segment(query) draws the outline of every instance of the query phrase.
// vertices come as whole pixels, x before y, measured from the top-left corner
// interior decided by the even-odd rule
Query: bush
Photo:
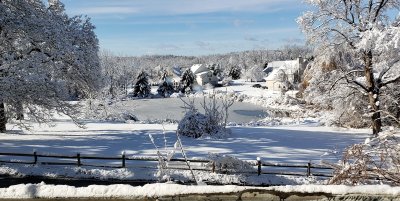
[[[198,112],[194,110],[189,110],[184,116],[182,120],[179,122],[177,130],[179,134],[185,136],[194,138],[198,138],[202,136],[206,131],[205,130],[207,118],[205,115]]]
[[[344,153],[343,158],[335,168],[334,176],[330,181],[330,183],[337,184],[369,184],[377,178],[382,179],[390,184],[400,185],[400,151],[399,140],[393,132],[388,132],[382,133],[377,138],[367,139],[365,143],[356,144],[348,148]]]
[[[255,84],[253,85],[252,86],[252,87],[256,88],[260,88],[263,87],[259,84]]]
[[[213,137],[220,138],[224,137],[229,134],[230,134],[230,130],[226,128],[226,124],[228,115],[228,108],[234,103],[227,100],[222,102],[223,107],[221,109],[217,104],[215,95],[212,95],[208,103],[205,98],[202,104],[205,114],[200,114],[194,105],[194,101],[185,102],[181,99],[185,104],[188,110],[183,118],[179,123],[177,133],[184,136],[197,138],[206,136],[207,137]]]
[[[88,119],[101,120],[117,122],[138,121],[140,120],[134,115],[134,114],[129,111],[121,111],[121,108],[118,108],[118,106],[106,100],[102,101],[96,100],[87,100],[85,103],[84,118]]]

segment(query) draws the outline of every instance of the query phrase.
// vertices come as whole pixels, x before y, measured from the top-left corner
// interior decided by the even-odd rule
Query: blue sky
[[[294,20],[306,10],[305,6],[301,4],[301,0],[63,0],[67,11],[71,15],[83,14],[89,16],[96,27],[96,32],[100,41],[101,48],[109,50],[117,54],[137,56],[147,54],[204,55],[256,49],[275,49],[287,44],[304,44],[304,38]]]

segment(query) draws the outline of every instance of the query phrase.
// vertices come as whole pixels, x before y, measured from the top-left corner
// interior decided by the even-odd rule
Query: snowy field
[[[306,125],[291,125],[293,126],[270,127],[231,127],[232,135],[225,139],[195,139],[183,137],[182,140],[189,157],[206,157],[210,153],[228,154],[244,160],[255,160],[258,156],[269,162],[304,163],[311,161],[317,163],[321,160],[337,160],[342,149],[351,144],[362,142],[367,136],[367,130],[352,130],[323,127],[310,127]],[[75,154],[79,152],[83,154],[106,156],[118,156],[123,151],[132,156],[137,155],[156,156],[156,150],[148,135],[152,134],[158,147],[164,149],[164,142],[163,125],[158,124],[99,123],[86,123],[86,129],[77,128],[70,120],[57,121],[55,127],[37,126],[30,132],[21,132],[16,128],[8,134],[0,134],[0,149],[4,152],[26,152],[31,153],[35,150],[39,153]],[[177,126],[173,124],[164,125],[166,131],[167,147],[172,148],[176,140],[175,130]]]
[[[274,163],[305,164],[309,162],[319,164],[323,161],[335,163],[341,158],[341,153],[347,146],[365,141],[368,136],[369,130],[365,129],[350,129],[319,126],[319,119],[311,118],[292,118],[262,119],[259,115],[264,112],[264,107],[275,107],[281,95],[264,90],[250,87],[252,83],[238,83],[230,89],[235,93],[246,98],[231,109],[233,118],[237,118],[236,122],[245,124],[230,124],[232,134],[226,138],[220,139],[203,138],[197,139],[182,137],[183,145],[189,158],[209,158],[209,154],[217,154],[233,156],[242,160],[255,160],[259,157],[265,162]],[[157,156],[157,150],[151,141],[149,135],[153,137],[156,145],[162,153],[171,151],[177,139],[175,132],[177,128],[177,124],[153,124],[126,122],[87,121],[84,129],[76,126],[69,118],[59,117],[55,120],[54,126],[33,124],[32,131],[23,131],[15,126],[9,125],[9,133],[0,135],[0,152],[30,153],[72,155],[79,153],[83,155],[108,156],[112,157],[119,156],[124,152],[128,157],[143,156]],[[45,176],[52,178],[59,177],[89,179],[103,179],[161,181],[170,180],[180,182],[186,182],[193,181],[190,171],[173,170],[163,173],[156,169],[146,169],[124,168],[120,169],[108,168],[80,167],[73,166],[29,165],[8,164],[0,166],[0,175],[22,176],[27,175]],[[128,185],[90,186],[86,188],[79,188],[67,186],[57,186],[41,184],[31,185],[29,184],[0,189],[0,196],[4,198],[38,198],[70,197],[89,198],[97,197],[108,198],[138,198],[170,195],[159,190],[147,192],[147,188],[169,188],[168,184],[147,185],[143,187],[133,187]],[[253,175],[218,174],[201,171],[195,171],[196,178],[207,183],[253,185],[270,185],[327,184],[325,179],[314,177],[304,177],[251,174]],[[129,108],[133,108],[134,113],[152,115],[145,117],[150,120],[171,118],[173,113],[179,120],[179,115],[183,115],[180,99],[162,99],[162,105],[156,99],[146,100],[124,101],[118,108],[122,111]],[[246,187],[231,186],[218,191],[214,186],[189,188],[182,186],[176,185],[177,191],[173,195],[208,192],[227,193],[237,192],[237,187],[244,191]],[[294,187],[295,191],[304,188],[312,192],[321,186],[309,187]],[[69,188],[68,194],[60,194],[59,188]],[[120,165],[120,161],[115,162],[105,162],[101,165]],[[244,123],[252,120],[261,120],[263,126],[257,126],[260,122]],[[282,108],[296,109],[296,105],[284,106]],[[119,189],[117,194],[110,194],[115,188]],[[180,154],[176,153],[175,158],[183,158]],[[344,188],[343,192],[355,190]],[[390,187],[385,186],[385,190],[391,191]],[[331,192],[329,187],[323,190]],[[130,192],[124,194],[124,189]],[[11,159],[3,156],[2,159]],[[395,193],[399,194],[396,188]]]
[[[182,137],[183,145],[189,158],[208,158],[210,154],[218,154],[231,156],[244,160],[255,160],[259,156],[264,162],[277,163],[305,164],[309,162],[320,164],[322,160],[335,163],[340,159],[342,150],[352,144],[363,142],[368,135],[369,130],[361,130],[326,127],[320,127],[317,119],[300,118],[296,119],[280,119],[276,120],[264,119],[258,116],[263,112],[264,104],[277,103],[269,100],[279,99],[281,95],[270,91],[251,87],[255,83],[246,83],[242,81],[236,81],[234,85],[225,90],[246,98],[243,102],[236,102],[231,110],[231,117],[235,118],[240,122],[261,119],[263,127],[257,123],[239,124],[244,126],[230,126],[232,134],[226,138],[220,139],[201,138],[197,139]],[[77,127],[69,118],[57,117],[54,126],[33,124],[32,131],[21,131],[18,127],[10,125],[8,134],[0,134],[0,148],[1,152],[31,153],[35,151],[40,154],[51,154],[74,155],[78,153],[86,155],[117,157],[124,151],[128,157],[141,156],[157,156],[157,150],[151,142],[149,135],[153,136],[156,146],[164,152],[170,151],[176,141],[176,124],[155,124],[91,121],[86,121],[85,129]],[[176,98],[167,99],[148,99],[123,101],[117,108],[122,111],[126,109],[133,109],[133,113],[144,114],[149,110],[149,119],[160,119],[171,118],[173,113],[177,119],[183,116],[182,102]],[[175,157],[182,158],[181,154],[176,154]],[[194,98],[201,99],[197,94]],[[6,157],[0,157],[4,159],[11,159]]]
[[[279,106],[281,94],[262,89],[252,88],[253,83],[246,83],[238,81],[229,90],[241,102],[236,102],[231,109],[231,116],[239,124],[229,123],[232,134],[222,139],[203,138],[197,139],[181,137],[188,158],[199,158],[210,159],[210,154],[216,154],[232,156],[242,160],[250,160],[255,161],[259,156],[265,163],[284,163],[304,165],[309,162],[320,164],[322,160],[335,163],[340,159],[342,151],[349,145],[362,142],[368,137],[369,130],[362,130],[326,127],[319,126],[319,119],[311,118],[269,118],[263,119],[259,115],[264,113],[264,108]],[[54,126],[33,124],[30,131],[21,130],[15,126],[9,125],[9,133],[0,135],[0,152],[29,153],[71,155],[79,154],[84,155],[119,157],[124,152],[127,157],[149,156],[157,157],[157,150],[151,141],[149,135],[153,137],[156,145],[163,154],[172,150],[177,139],[176,134],[177,124],[152,124],[129,122],[112,122],[93,120],[86,120],[85,128],[78,128],[69,118],[58,116],[54,122]],[[70,167],[41,165],[34,166],[28,165],[9,165],[0,167],[0,174],[13,175],[31,175],[57,177],[66,177],[106,179],[141,180],[152,181],[160,179],[160,173],[156,170],[147,170],[130,168],[116,169],[68,166]],[[127,100],[117,104],[115,108],[121,111],[128,110],[139,115],[147,115],[148,120],[157,120],[171,118],[174,114],[176,119],[180,119],[183,115],[182,102],[176,98],[160,99]],[[267,175],[257,176],[257,174],[248,176],[217,174],[212,174],[208,172],[196,171],[196,178],[210,183],[259,185],[264,184],[296,184],[325,183],[318,178],[294,177]],[[173,170],[167,174],[170,179],[184,182],[191,181],[192,177],[189,171]],[[83,164],[120,165],[121,161],[90,161],[84,159]],[[0,159],[11,160],[9,159],[31,161],[32,157],[24,158],[9,158],[9,156],[0,156]],[[296,109],[296,105],[280,105],[284,108]],[[197,100],[201,100],[201,94],[191,96]],[[183,158],[179,152],[173,157]],[[126,164],[132,167],[139,164]],[[156,163],[152,163],[152,167],[156,167]]]

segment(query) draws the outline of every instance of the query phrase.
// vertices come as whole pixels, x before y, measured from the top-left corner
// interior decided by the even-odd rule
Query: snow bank
[[[336,195],[348,195],[350,194],[400,196],[400,187],[391,187],[387,185],[348,186],[341,185],[337,186],[327,185],[314,185],[292,186],[264,187],[226,186],[189,186],[174,184],[158,183],[135,187],[128,185],[111,185],[107,186],[93,185],[86,187],[75,187],[63,185],[47,185],[43,182],[39,184],[23,184],[12,186],[8,188],[0,188],[0,197],[5,199],[24,198],[154,198],[183,195],[214,194],[224,194],[235,193],[254,190],[260,192],[265,191],[265,193],[272,191],[290,193],[324,193]]]
[[[278,186],[268,188],[271,190],[283,192],[288,192],[311,193],[327,193],[337,195],[357,194],[368,195],[381,195],[400,196],[400,187],[392,187],[388,185],[363,185],[357,186],[335,185],[301,185],[299,186]]]
[[[173,184],[163,184],[159,183],[155,184],[149,184],[142,186],[135,187],[128,185],[120,185],[122,184],[105,186],[99,185],[93,185],[86,187],[75,187],[63,185],[47,185],[43,182],[39,184],[25,184],[15,185],[8,188],[0,188],[0,197],[4,199],[27,198],[146,198],[155,198],[165,196],[188,195],[193,194],[216,193],[225,193],[238,192],[245,189],[245,187],[233,186],[188,186]]]

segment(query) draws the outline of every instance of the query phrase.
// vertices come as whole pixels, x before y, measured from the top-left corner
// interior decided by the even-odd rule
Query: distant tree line
[[[204,64],[210,67],[210,69],[220,80],[227,79],[245,79],[249,81],[254,80],[260,80],[261,71],[265,68],[268,62],[279,60],[286,60],[295,59],[300,56],[305,57],[311,57],[311,48],[305,46],[287,45],[278,50],[255,50],[239,52],[235,52],[224,54],[219,54],[197,57],[193,56],[155,55],[149,55],[137,57],[128,57],[115,55],[108,51],[103,51],[99,53],[103,75],[103,87],[102,94],[112,98],[126,96],[128,87],[133,87],[138,79],[138,75],[145,71],[149,84],[157,85],[163,82],[166,90],[170,86],[165,86],[166,82],[166,73],[171,74],[177,69],[182,69],[182,74],[194,64]],[[186,84],[183,91],[191,85]]]

